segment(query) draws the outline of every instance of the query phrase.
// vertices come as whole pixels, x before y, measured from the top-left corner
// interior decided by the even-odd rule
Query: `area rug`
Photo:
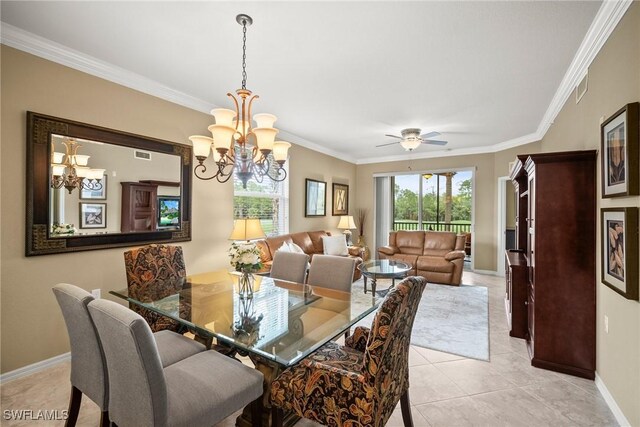
[[[460,287],[434,284],[429,283],[424,291],[413,328],[411,343],[418,346],[481,360],[489,360],[489,330],[488,307],[488,291],[487,287],[461,285]]]
[[[488,306],[488,288],[481,286],[474,286],[462,285],[458,287],[428,283],[421,300],[413,327],[411,343],[418,346],[480,360],[489,360],[489,329]],[[361,292],[362,279],[353,284],[353,292]],[[387,289],[387,280],[378,280],[378,287]]]

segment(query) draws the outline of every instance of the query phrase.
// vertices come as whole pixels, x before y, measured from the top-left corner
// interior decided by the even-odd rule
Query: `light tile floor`
[[[463,279],[464,284],[487,286],[489,290],[490,342],[490,362],[485,362],[414,346],[410,350],[410,394],[414,426],[617,426],[616,421],[593,382],[586,380],[531,367],[524,341],[508,337],[504,306],[504,279],[465,271]],[[62,410],[67,408],[69,387],[69,363],[64,363],[35,374],[1,385],[0,389],[3,414],[6,409]],[[98,407],[86,398],[83,402],[78,426],[96,426],[99,418]],[[63,425],[63,422],[17,422],[2,419],[2,426],[48,425]],[[391,427],[403,426],[399,406],[387,424]],[[237,413],[223,421],[219,426],[230,427],[234,424]],[[302,419],[297,425],[301,427],[313,427],[315,423]]]

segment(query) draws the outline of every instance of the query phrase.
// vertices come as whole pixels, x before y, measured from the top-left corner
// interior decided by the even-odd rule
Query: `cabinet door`
[[[535,214],[536,202],[535,173],[532,173],[528,179],[529,183],[528,188],[528,211],[527,222],[528,228],[527,232],[528,236],[527,243],[527,253],[529,265],[529,281],[531,286],[534,287],[535,283]]]

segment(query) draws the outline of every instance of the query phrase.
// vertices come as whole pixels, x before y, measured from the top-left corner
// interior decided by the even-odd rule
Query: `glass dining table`
[[[248,299],[240,298],[237,292],[238,275],[234,272],[217,271],[189,276],[177,283],[172,283],[161,287],[164,291],[159,294],[155,291],[147,295],[138,293],[136,298],[131,297],[127,289],[109,292],[129,302],[130,306],[138,306],[172,319],[196,335],[201,342],[210,343],[214,337],[218,344],[249,357],[257,369],[263,373],[265,382],[263,425],[269,426],[269,395],[271,382],[284,369],[297,363],[329,341],[339,336],[376,309],[382,299],[374,294],[367,295],[278,280],[263,276],[255,276],[253,297]],[[236,424],[240,426],[250,426],[252,413],[247,408],[238,418]],[[284,421],[286,425],[296,421],[295,415],[289,414]]]

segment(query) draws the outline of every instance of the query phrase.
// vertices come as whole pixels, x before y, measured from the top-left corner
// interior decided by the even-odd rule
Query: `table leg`
[[[256,369],[262,373],[264,377],[263,390],[263,408],[261,425],[267,427],[271,427],[271,412],[272,406],[270,402],[270,393],[272,381],[282,372],[283,368],[282,366],[274,362],[254,354],[248,354],[254,364]],[[241,427],[252,427],[251,405],[247,405],[244,409],[242,413],[236,420],[236,426]],[[283,418],[283,426],[288,427],[293,426],[300,418],[292,412],[286,412]]]
[[[364,291],[365,295],[367,292],[367,276],[365,275],[363,275]]]
[[[375,273],[371,278],[372,294],[375,298],[376,294],[376,291],[377,281]]]

